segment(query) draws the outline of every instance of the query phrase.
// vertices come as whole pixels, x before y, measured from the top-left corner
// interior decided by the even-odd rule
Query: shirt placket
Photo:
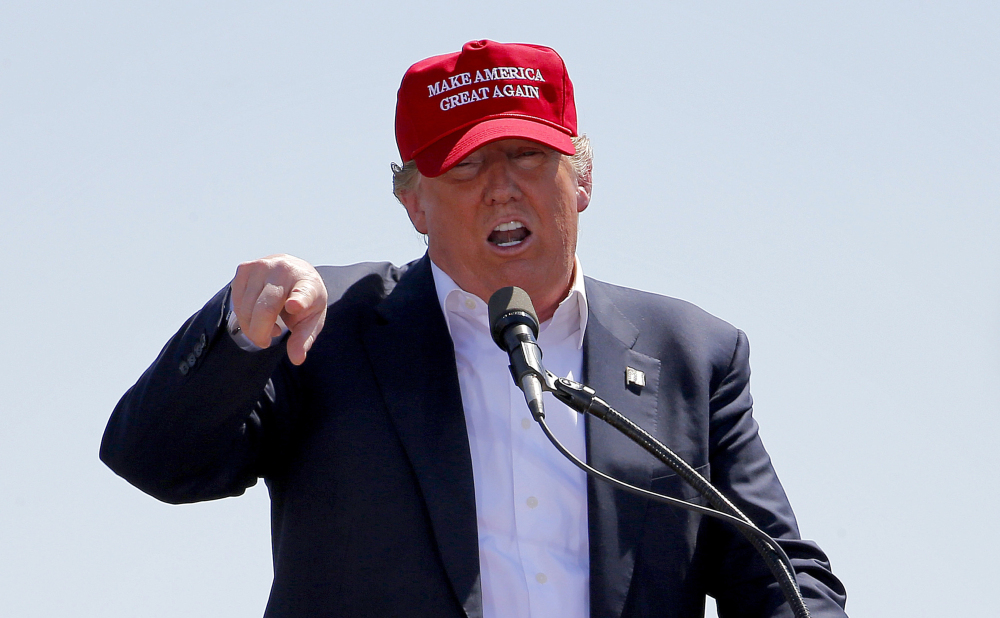
[[[546,527],[545,522],[552,505],[545,490],[546,470],[539,469],[536,449],[532,439],[532,431],[538,431],[524,401],[524,396],[514,383],[510,381],[511,412],[510,417],[512,471],[514,511],[518,545],[532,616],[544,616],[546,612],[550,573],[546,567],[547,559],[544,549],[536,541],[540,531]]]

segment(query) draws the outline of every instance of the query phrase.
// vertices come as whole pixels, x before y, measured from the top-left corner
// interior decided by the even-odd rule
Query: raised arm
[[[262,456],[266,449],[268,419],[290,404],[288,395],[277,399],[272,376],[287,353],[292,363],[301,364],[324,324],[327,308],[327,291],[317,271],[310,264],[290,256],[271,256],[239,265],[235,278],[182,326],[134,386],[121,399],[110,418],[101,446],[101,459],[117,473],[147,493],[167,502],[190,502],[240,494],[255,483],[262,470]],[[231,304],[245,336],[263,350],[250,353],[239,347],[227,329],[227,308]],[[282,330],[279,320],[291,331],[287,338],[273,340]]]

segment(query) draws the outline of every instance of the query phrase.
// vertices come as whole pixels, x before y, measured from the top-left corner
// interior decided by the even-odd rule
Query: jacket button
[[[183,361],[182,361],[179,366],[179,370],[182,375],[187,375],[189,372],[190,368],[187,362]]]
[[[186,358],[187,364],[193,367],[196,363],[197,362],[197,358],[194,353],[189,353]]]

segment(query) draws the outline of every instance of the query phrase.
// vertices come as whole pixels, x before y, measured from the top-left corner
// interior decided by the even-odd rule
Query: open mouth
[[[518,245],[526,239],[531,233],[522,223],[515,221],[511,221],[496,226],[488,237],[488,241],[499,247],[510,247]]]

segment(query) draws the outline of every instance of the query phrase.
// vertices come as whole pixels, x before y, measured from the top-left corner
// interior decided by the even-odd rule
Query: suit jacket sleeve
[[[228,284],[181,327],[138,381],[120,400],[108,423],[101,446],[100,457],[115,472],[146,493],[169,503],[193,502],[238,495],[280,466],[280,454],[293,435],[300,398],[297,369],[287,359],[284,342],[254,353],[240,349],[226,331],[224,314],[229,294]],[[319,266],[328,294],[329,311],[340,305],[373,305],[386,296],[409,266],[397,267],[385,261],[338,267]],[[338,327],[329,314],[324,333]]]
[[[842,584],[832,573],[826,556],[815,543],[801,540],[792,510],[758,434],[758,426],[752,415],[752,401],[749,391],[749,345],[743,331],[737,331],[737,339],[730,365],[710,397],[710,462],[712,482],[728,496],[761,528],[777,539],[791,559],[804,597],[813,617],[842,617],[847,594]],[[738,532],[722,522],[711,519],[703,522],[699,543],[711,558],[707,560],[709,591],[716,599],[720,617],[737,616],[793,616],[773,577],[755,551]]]
[[[285,356],[284,343],[259,352],[247,352],[237,347],[223,325],[228,285],[186,322],[161,351],[157,359],[118,403],[107,425],[100,451],[101,459],[117,473],[144,492],[169,503],[192,502],[242,494],[260,476],[265,448],[263,425],[275,406],[275,386],[270,378]]]

